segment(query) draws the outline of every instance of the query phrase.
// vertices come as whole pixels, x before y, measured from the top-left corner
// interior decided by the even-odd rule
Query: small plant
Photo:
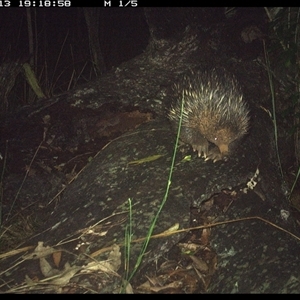
[[[150,226],[146,237],[142,245],[141,250],[138,257],[134,267],[131,272],[129,269],[130,249],[131,238],[132,236],[132,218],[131,199],[128,199],[129,205],[129,224],[127,224],[125,234],[125,273],[124,284],[121,290],[121,294],[125,291],[127,285],[133,277],[139,268],[142,262],[144,255],[146,251],[154,229],[157,221],[162,210],[168,198],[170,188],[172,180],[173,170],[174,168],[176,155],[178,146],[182,122],[182,117],[185,98],[183,93],[183,100],[182,98],[180,117],[177,134],[177,136],[174,148],[171,165],[166,187],[165,193],[163,199],[155,216],[152,221]]]
[[[270,44],[268,46],[268,51],[265,49],[266,60],[272,98],[272,117],[274,124],[276,149],[281,171],[281,175],[283,176],[279,154],[278,145],[278,127],[276,115],[281,118],[282,121],[294,138],[294,150],[297,167],[299,166],[300,154],[300,137],[299,133],[300,125],[300,21],[300,7],[277,7],[275,8],[265,8],[265,10],[270,22],[271,34]],[[277,102],[277,108],[275,105],[274,77],[284,89],[284,96],[286,101]],[[300,173],[300,168],[299,168],[290,192],[290,196],[294,189]]]

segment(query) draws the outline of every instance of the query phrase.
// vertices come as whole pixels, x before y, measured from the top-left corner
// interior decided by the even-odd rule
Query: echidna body
[[[215,69],[208,71],[198,71],[185,74],[178,83],[174,85],[174,89],[176,100],[169,111],[168,116],[177,129],[181,114],[182,100],[183,102],[181,135],[180,136],[183,141],[192,145],[194,151],[198,151],[198,155],[214,161],[222,159],[226,160],[229,154],[229,147],[231,143],[237,140],[247,133],[249,126],[249,111],[248,107],[243,99],[243,95],[239,86],[234,76],[230,75],[223,69]],[[209,142],[214,143],[217,147],[209,149]]]

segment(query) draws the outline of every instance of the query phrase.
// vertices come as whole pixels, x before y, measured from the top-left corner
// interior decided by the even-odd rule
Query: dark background
[[[91,80],[97,76],[93,69],[89,44],[88,32],[83,9],[79,7],[63,8],[30,8],[33,30],[33,37],[36,56],[34,70],[42,88],[48,98],[80,84]],[[123,62],[133,58],[144,50],[148,44],[149,34],[148,28],[142,8],[131,8],[103,7],[94,9],[99,13],[99,38],[101,51],[107,71]],[[23,63],[30,61],[27,13],[26,8],[1,8],[0,13],[0,63],[15,62]],[[28,91],[23,90],[28,88],[24,83],[24,78],[17,77],[18,93],[12,91],[7,108],[8,112],[12,112],[18,107],[28,103]],[[72,76],[76,77],[76,81],[70,82]]]

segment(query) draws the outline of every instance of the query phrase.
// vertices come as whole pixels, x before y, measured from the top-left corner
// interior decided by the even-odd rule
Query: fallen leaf
[[[60,273],[61,272],[57,269],[53,268],[45,258],[40,258],[39,265],[40,263],[40,269],[44,277],[51,277]]]
[[[53,257],[53,261],[56,267],[58,268],[60,264],[62,253],[61,251],[56,251],[58,252],[54,252],[52,256]]]
[[[118,276],[120,276],[115,272],[117,272],[121,264],[121,255],[120,248],[118,245],[114,245],[112,250],[109,254],[107,260],[103,261],[93,261],[87,264],[84,269],[89,272],[92,271],[100,271]]]
[[[196,268],[200,271],[206,273],[208,270],[208,266],[206,262],[200,258],[193,255],[188,256],[192,259],[194,267]]]
[[[137,160],[129,162],[128,165],[137,165],[148,162],[154,161],[160,158],[161,157],[165,155],[154,155],[152,156],[151,156]]]

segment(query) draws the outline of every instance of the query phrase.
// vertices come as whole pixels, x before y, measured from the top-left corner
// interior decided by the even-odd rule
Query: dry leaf
[[[33,253],[28,254],[23,256],[24,259],[38,259],[44,257],[45,257],[52,254],[53,253],[58,251],[53,248],[48,246],[44,247],[43,242],[38,242],[38,244],[36,248],[34,249]]]
[[[61,260],[62,252],[60,251],[53,253],[52,258],[53,256],[53,261],[56,267],[58,268]]]
[[[114,245],[112,250],[109,254],[107,260],[103,261],[93,261],[89,263],[88,264],[85,268],[86,271],[101,271],[105,273],[113,274],[117,276],[120,276],[115,272],[117,272],[121,264],[121,255],[120,248],[118,245]]]
[[[178,288],[182,286],[182,282],[180,281],[175,281],[171,282],[171,283],[161,287],[150,287],[150,291],[151,290],[155,292],[160,292],[166,289],[171,289]]]
[[[72,267],[67,263],[66,263],[62,272],[60,272],[59,276],[56,276],[56,278],[50,281],[51,284],[60,285],[61,287],[64,286],[69,283],[70,279],[82,268],[77,266],[72,266]]]
[[[201,249],[202,246],[194,243],[179,243],[178,246],[180,248],[181,252],[186,254],[195,253],[200,249]]]
[[[28,165],[25,165],[25,168],[24,168],[27,173],[29,177],[32,177],[36,175],[37,171],[37,170],[33,168]]]
[[[204,228],[202,232],[201,238],[200,241],[201,239],[201,244],[203,245],[207,245],[209,244],[210,230],[209,228]]]
[[[158,159],[163,156],[165,155],[152,155],[154,156],[149,156],[145,158],[142,158],[142,159],[129,162],[128,165],[136,165],[148,162],[154,161]]]
[[[61,272],[57,269],[53,268],[52,267],[45,258],[40,258],[40,262],[39,260],[40,265],[40,269],[44,277],[51,277],[60,273]]]
[[[206,273],[208,270],[208,266],[206,262],[200,258],[193,255],[188,256],[192,259],[194,267],[198,269],[199,271],[204,272]]]
[[[175,224],[163,232],[164,233],[166,233],[173,232],[179,229],[179,223],[175,223]]]
[[[117,245],[115,245],[114,244],[112,252],[111,250],[108,257],[108,260],[110,263],[112,270],[116,272],[119,270],[121,263],[121,256],[120,247]]]
[[[133,289],[130,283],[128,282],[124,283],[126,284],[125,293],[128,294],[134,294],[133,291]]]

